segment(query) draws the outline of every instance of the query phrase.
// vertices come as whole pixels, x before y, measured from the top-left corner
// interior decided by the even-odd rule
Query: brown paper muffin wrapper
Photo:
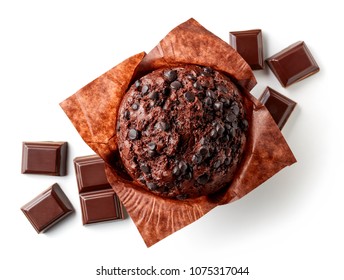
[[[283,168],[296,162],[296,160],[277,126],[266,108],[249,93],[256,83],[252,70],[237,52],[228,44],[207,30],[194,19],[190,19],[173,29],[152,51],[147,54],[143,52],[135,55],[125,60],[96,79],[62,102],[61,106],[85,142],[107,163],[106,172],[109,182],[121,200],[138,229],[144,241],[148,247],[156,243],[171,234],[195,221],[217,206],[229,203],[242,197],[254,189]],[[117,114],[122,97],[132,82],[149,72],[159,68],[176,66],[183,64],[194,64],[211,67],[224,73],[232,79],[241,90],[247,108],[249,125],[248,143],[239,169],[233,181],[218,193],[187,200],[176,200],[164,198],[151,193],[140,187],[126,174],[121,164],[116,142],[116,128]]]

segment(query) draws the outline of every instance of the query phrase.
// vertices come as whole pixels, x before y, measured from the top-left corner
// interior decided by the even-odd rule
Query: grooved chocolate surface
[[[48,141],[44,142],[23,142],[22,146],[22,163],[21,172],[24,173],[38,174],[49,175],[61,176],[66,175],[66,169],[67,147],[67,142],[51,142]]]
[[[279,81],[283,87],[289,86],[319,71],[319,67],[316,62],[305,43],[302,40],[293,44],[272,56],[266,60],[268,65]]]
[[[38,233],[44,232],[61,220],[73,212],[73,207],[69,200],[60,187],[56,182],[55,184],[50,187],[32,200],[23,206],[21,209],[27,218]]]
[[[233,48],[237,50],[238,52],[250,66],[254,70],[264,69],[263,43],[262,32],[260,29],[253,29],[255,30],[236,31],[230,32],[230,44]]]
[[[74,164],[75,170],[79,193],[80,202],[82,213],[82,218],[83,224],[89,224],[99,222],[119,219],[123,219],[124,217],[123,207],[117,196],[108,182],[105,173],[105,162],[97,155],[91,155],[89,156],[85,156],[74,158]]]
[[[296,105],[296,104],[297,103],[290,99],[273,89],[269,87],[267,87],[262,94],[259,99],[259,101],[263,103],[267,108],[275,121],[279,128],[282,129],[290,116]]]

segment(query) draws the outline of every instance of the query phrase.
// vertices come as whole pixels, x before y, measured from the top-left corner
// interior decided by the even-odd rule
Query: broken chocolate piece
[[[290,99],[273,89],[269,87],[267,87],[262,94],[259,99],[259,101],[263,103],[267,108],[281,131],[290,116],[296,105],[296,104],[297,103]]]

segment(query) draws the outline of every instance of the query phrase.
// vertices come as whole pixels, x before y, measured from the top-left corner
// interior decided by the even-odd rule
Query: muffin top
[[[123,98],[118,112],[117,125],[117,142],[121,158],[124,166],[129,175],[143,187],[152,192],[165,197],[180,199],[192,198],[213,193],[219,190],[232,180],[240,162],[246,143],[246,131],[248,127],[248,123],[242,97],[236,86],[232,83],[228,77],[208,67],[202,67],[194,65],[184,65],[180,67],[158,69],[135,81]]]

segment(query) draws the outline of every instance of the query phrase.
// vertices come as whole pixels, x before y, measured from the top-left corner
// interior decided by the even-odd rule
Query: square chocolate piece
[[[293,101],[285,96],[269,87],[267,87],[262,94],[259,99],[260,102],[265,105],[268,110],[272,116],[281,131],[290,116],[295,107],[297,103]]]
[[[44,142],[23,142],[22,149],[22,163],[21,172],[24,173],[50,175],[58,176],[62,176],[66,175],[66,169],[67,147],[67,142],[51,142],[48,141]]]
[[[272,56],[266,60],[268,65],[279,81],[284,88],[307,77],[319,71],[319,67],[313,57],[306,45],[302,40],[293,44]]]
[[[80,194],[80,201],[82,210],[82,214],[83,224],[87,224],[99,222],[119,219],[123,219],[123,213],[121,205],[117,196],[112,189],[103,189],[105,190],[96,191]]]
[[[97,155],[92,155],[88,156],[78,157],[74,159],[74,164],[76,175],[82,213],[82,220],[84,225],[87,224],[111,220],[124,219],[124,213],[122,204],[110,185],[107,180],[105,172],[105,162]]]
[[[55,184],[50,187],[22,207],[20,208],[35,229],[39,233],[44,232],[57,223],[73,212],[73,207],[69,200],[62,190],[59,185],[55,183]]]
[[[263,45],[262,33],[260,29],[253,29],[255,30],[238,31],[230,32],[230,44],[244,59],[250,66],[252,70],[264,69]]]

